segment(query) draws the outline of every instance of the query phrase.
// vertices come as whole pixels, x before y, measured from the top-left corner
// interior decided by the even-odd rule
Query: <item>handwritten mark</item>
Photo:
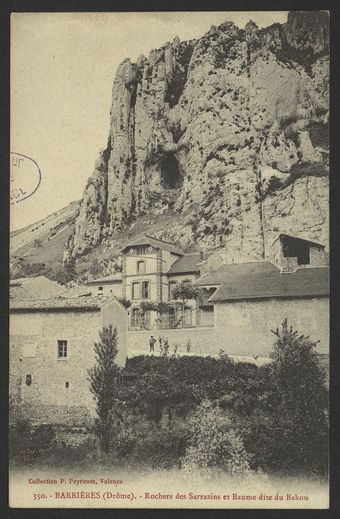
[[[22,201],[33,195],[37,190],[41,181],[41,172],[39,166],[33,159],[22,154],[11,152],[10,163],[10,199],[11,205]]]

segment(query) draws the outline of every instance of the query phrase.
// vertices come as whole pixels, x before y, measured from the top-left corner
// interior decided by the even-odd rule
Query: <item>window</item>
[[[65,382],[65,388],[69,388],[69,382]]]
[[[98,289],[99,291],[103,291],[103,286],[99,286]]]
[[[142,281],[142,299],[149,299],[150,295],[149,288],[149,283],[148,281],[144,281],[143,283]]]
[[[32,382],[32,376],[31,374],[27,374],[26,377],[26,378],[25,382],[27,386],[30,386]]]
[[[58,357],[59,359],[63,358],[67,358],[67,341],[65,340],[58,340]]]
[[[139,326],[140,322],[140,311],[138,308],[134,308],[133,310],[132,308],[131,320],[131,324],[134,328],[134,326]]]
[[[140,297],[140,286],[139,282],[134,282],[136,283],[132,283],[132,299],[139,299]]]
[[[177,281],[170,281],[169,284],[169,299],[172,300],[174,299],[173,294],[173,292],[175,288],[177,283],[175,282]]]
[[[191,280],[187,279],[185,279],[184,281],[183,279],[183,284],[187,284],[185,285],[190,284],[191,284]]]
[[[145,261],[137,261],[137,273],[141,274],[145,273]]]

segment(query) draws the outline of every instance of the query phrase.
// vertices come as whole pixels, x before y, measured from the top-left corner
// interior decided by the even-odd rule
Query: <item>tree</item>
[[[181,282],[176,285],[173,291],[173,296],[175,300],[180,299],[182,303],[182,315],[184,315],[185,310],[185,306],[188,300],[198,300],[201,296],[201,290],[193,285],[192,283],[185,282]]]
[[[309,338],[299,334],[292,327],[288,327],[287,319],[273,332],[277,338],[271,354],[273,361],[271,367],[273,384],[275,385],[279,397],[278,418],[280,426],[277,454],[281,457],[282,463],[301,470],[308,469],[320,471],[325,471],[328,453],[328,430],[326,413],[328,404],[328,398],[326,384],[326,373],[315,350],[317,343]]]
[[[112,428],[113,411],[115,406],[117,387],[117,380],[120,370],[115,361],[118,351],[118,338],[117,329],[112,330],[111,324],[109,328],[103,327],[103,331],[99,332],[100,342],[94,344],[96,362],[95,366],[88,370],[88,379],[90,383],[90,390],[94,397],[96,404],[96,410],[98,417],[98,429],[100,444],[104,453],[107,453],[110,445],[110,439]]]

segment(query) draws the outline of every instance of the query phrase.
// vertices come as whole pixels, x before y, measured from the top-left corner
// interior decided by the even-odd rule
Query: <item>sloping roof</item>
[[[157,248],[160,248],[179,255],[184,255],[184,252],[170,243],[164,241],[159,239],[157,239],[145,234],[144,236],[134,239],[130,241],[126,244],[122,250],[122,252],[130,247],[136,246],[147,245],[151,245]]]
[[[122,283],[122,277],[121,273],[117,273],[112,275],[101,278],[92,279],[87,281],[86,284],[87,285],[97,284]]]
[[[86,297],[58,297],[49,299],[20,301],[10,301],[10,311],[53,311],[82,310],[86,311],[93,310],[100,310],[104,303],[106,303],[110,298],[103,296],[90,296]]]
[[[238,277],[242,278],[252,274],[257,275],[267,274],[271,272],[278,272],[279,270],[274,264],[268,261],[261,262],[252,262],[233,264],[227,264],[222,266],[214,271],[205,274],[195,281],[195,285],[218,285],[227,282],[233,278]]]
[[[294,272],[282,273],[278,270],[269,271],[244,273],[243,275],[236,275],[225,278],[222,285],[209,300],[213,302],[220,302],[234,300],[269,298],[306,297],[317,297],[329,295],[329,268],[325,267],[318,267],[316,268],[299,268]]]
[[[198,264],[202,261],[206,260],[213,252],[203,252],[203,260],[201,257],[199,252],[193,252],[195,253],[186,254],[175,261],[169,270],[167,274],[191,273],[195,273],[198,272]]]
[[[21,278],[10,280],[10,296],[14,298],[19,300],[28,298],[27,295],[32,299],[42,299],[54,297],[62,293],[65,289],[64,287],[56,282],[49,279],[44,276],[36,276],[38,277],[26,278]]]
[[[282,233],[280,233],[275,239],[273,242],[273,244],[278,240],[282,238],[287,238],[293,240],[295,240],[301,242],[308,243],[308,244],[323,248],[324,249],[325,247],[326,246],[317,242],[310,241],[310,240],[299,237],[294,236]]]

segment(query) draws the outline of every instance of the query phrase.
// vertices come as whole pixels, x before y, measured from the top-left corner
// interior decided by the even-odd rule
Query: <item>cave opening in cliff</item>
[[[182,175],[180,171],[179,165],[177,160],[173,153],[170,152],[166,154],[161,163],[160,176],[161,182],[161,186],[165,189],[180,189],[183,184],[183,179]]]

